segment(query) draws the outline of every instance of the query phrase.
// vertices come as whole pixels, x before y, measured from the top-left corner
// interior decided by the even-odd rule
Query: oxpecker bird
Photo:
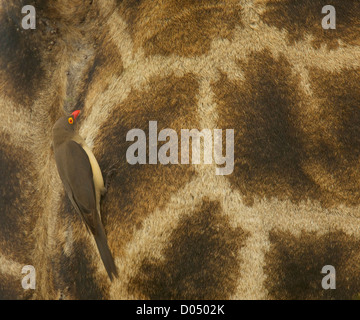
[[[110,280],[117,276],[117,272],[113,257],[109,248],[104,228],[101,220],[100,211],[100,202],[101,196],[105,194],[106,190],[100,167],[93,153],[84,140],[75,130],[75,122],[81,110],[75,110],[71,115],[62,117],[57,120],[53,128],[53,146],[57,168],[66,192],[72,204],[84,222],[88,230],[93,235],[99,251],[102,260]]]

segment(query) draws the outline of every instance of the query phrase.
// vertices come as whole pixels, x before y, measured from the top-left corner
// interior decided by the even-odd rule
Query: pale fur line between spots
[[[16,277],[20,278],[19,279],[19,286],[20,284],[20,279],[25,276],[21,272],[24,265],[12,260],[5,257],[1,254],[0,255],[0,274],[4,275],[8,275]]]
[[[246,300],[253,299],[267,299],[267,293],[264,287],[264,281],[267,279],[263,268],[265,264],[265,255],[269,247],[268,233],[263,228],[263,221],[259,218],[257,222],[253,221],[253,227],[257,230],[251,233],[245,242],[245,246],[239,251],[239,257],[242,262],[240,265],[240,277],[238,280],[237,290],[236,290],[232,299]]]
[[[328,233],[332,229],[340,230],[350,235],[360,238],[360,219],[359,210],[357,207],[351,208],[347,208],[347,214],[344,216],[339,214],[339,209],[325,209],[317,201],[310,203],[307,201],[303,201],[298,204],[294,204],[290,201],[281,201],[273,199],[255,203],[254,208],[258,208],[266,221],[266,225],[269,231],[274,229],[289,232],[298,237],[302,231],[319,233],[319,235]]]
[[[107,23],[110,29],[111,37],[112,41],[116,44],[122,59],[123,64],[125,70],[131,65],[134,60],[133,56],[134,52],[134,46],[130,34],[126,31],[127,25],[126,23],[115,11],[109,19]]]
[[[19,108],[9,99],[4,96],[0,96],[1,104],[1,112],[0,123],[1,131],[9,134],[9,137],[12,144],[24,147],[26,147],[26,143],[23,142],[28,140],[33,136],[37,136],[41,133],[41,128],[35,126],[31,119],[31,118],[36,116],[25,108]]]

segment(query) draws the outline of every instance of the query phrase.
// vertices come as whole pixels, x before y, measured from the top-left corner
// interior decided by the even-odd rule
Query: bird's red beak
[[[80,110],[77,110],[75,111],[71,114],[73,117],[75,121],[76,119],[80,113]]]

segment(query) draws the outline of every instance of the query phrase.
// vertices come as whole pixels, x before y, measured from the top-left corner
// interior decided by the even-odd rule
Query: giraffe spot
[[[132,90],[126,99],[114,109],[100,129],[99,134],[94,143],[96,147],[94,151],[106,178],[106,172],[114,163],[118,170],[113,177],[108,191],[103,202],[102,213],[104,224],[109,226],[109,242],[117,246],[116,252],[125,243],[131,239],[131,230],[141,228],[142,220],[156,208],[164,206],[172,195],[180,189],[194,177],[195,173],[193,165],[177,165],[173,164],[165,165],[160,164],[130,165],[126,159],[127,148],[134,143],[126,140],[127,131],[137,128],[149,133],[149,121],[156,119],[159,131],[166,128],[171,128],[178,132],[183,128],[197,128],[199,122],[196,114],[198,83],[190,73],[182,77],[169,76],[165,78],[157,77],[150,80],[147,91]],[[147,146],[149,146],[148,135],[147,133]],[[163,144],[159,143],[159,147]],[[179,155],[181,151],[179,147]]]
[[[359,108],[360,102],[360,69],[344,69],[331,72],[321,70],[317,68],[309,68],[309,75],[311,87],[316,98],[316,108],[310,109],[303,121],[304,133],[304,153],[306,157],[303,167],[307,174],[314,181],[334,199],[339,202],[345,202],[348,206],[360,204],[360,190],[359,186],[360,176],[360,168],[359,164],[360,150],[360,112]]]
[[[292,74],[290,64],[283,55],[275,60],[268,51],[264,50],[250,55],[246,63],[239,63],[245,73],[245,81],[230,81],[226,75],[222,75],[221,79],[212,85],[215,95],[215,100],[218,106],[220,128],[233,128],[235,133],[235,162],[233,174],[226,176],[231,182],[233,186],[241,191],[247,204],[251,205],[255,196],[266,198],[286,199],[290,197],[294,201],[298,201],[310,195],[318,197],[316,185],[309,179],[303,171],[301,165],[303,154],[297,123],[296,111],[302,98],[299,92],[299,79]]]
[[[8,300],[31,299],[34,293],[34,290],[30,289],[24,290],[21,283],[22,278],[21,276],[25,277],[25,274],[21,275],[21,268],[19,271],[19,277],[16,277],[12,275],[4,274],[0,274],[0,300]]]
[[[42,59],[39,50],[35,49],[37,45],[36,32],[22,30],[21,23],[23,16],[21,12],[22,5],[18,4],[3,3],[3,10],[0,15],[1,26],[0,31],[0,71],[1,73],[0,82],[3,86],[6,94],[25,106],[29,106],[37,93],[40,89],[45,72],[42,66]]]
[[[4,89],[4,93],[15,102],[28,108],[32,107],[34,101],[50,88],[49,83],[53,86],[61,81],[62,77],[56,69],[60,61],[66,64],[66,59],[63,62],[65,46],[69,52],[80,48],[75,48],[81,40],[73,38],[81,34],[85,37],[85,33],[80,29],[86,25],[86,31],[91,35],[94,27],[92,23],[100,11],[94,6],[90,7],[89,1],[76,0],[72,1],[50,2],[43,0],[26,1],[22,0],[15,2],[3,2],[0,17],[2,27],[0,31],[0,84]],[[36,10],[36,30],[26,30],[22,28],[22,20],[25,15],[20,12],[24,5],[33,5]],[[84,42],[80,45],[86,47]]]
[[[353,299],[357,297],[360,291],[360,258],[359,249],[360,241],[354,237],[347,235],[343,232],[338,230],[322,235],[318,235],[315,233],[303,231],[299,237],[292,235],[288,232],[277,231],[273,230],[270,234],[270,249],[265,256],[265,263],[264,272],[267,277],[265,281],[265,286],[271,299],[277,299],[299,300],[310,299]],[[336,289],[332,290],[330,289],[326,290],[322,288],[322,279],[327,275],[320,272],[325,265],[331,265],[335,268],[336,274]]]
[[[36,201],[36,182],[37,180],[31,160],[31,155],[26,151],[18,147],[5,143],[9,138],[6,134],[0,133],[0,179],[1,183],[0,188],[0,241],[1,253],[15,261],[26,264],[30,264],[32,260],[31,253],[31,249],[35,239],[31,236],[37,217],[37,211],[33,209]]]
[[[99,282],[96,276],[97,271],[94,265],[94,261],[90,254],[88,247],[89,244],[83,241],[76,241],[72,244],[74,249],[69,257],[63,254],[61,255],[58,267],[59,269],[57,275],[61,278],[61,282],[55,282],[58,288],[62,289],[60,290],[67,293],[65,294],[73,299],[90,300],[100,300],[107,299],[107,293],[104,287],[107,287]],[[104,278],[100,280],[105,284],[106,283],[105,276],[108,276],[104,274]],[[60,283],[64,285],[61,287],[59,285]]]
[[[201,55],[209,51],[213,39],[220,38],[232,39],[233,31],[236,26],[241,26],[241,8],[236,1],[214,1],[216,0],[186,1],[172,0],[167,2],[159,1],[145,2],[147,1],[133,1],[129,0],[122,2],[119,8],[121,14],[128,23],[128,29],[134,42],[135,50],[139,47],[143,47],[147,55],[153,55],[158,54],[165,55],[176,54],[182,56],[188,56]]]
[[[360,26],[358,22],[358,18],[360,13],[360,2],[351,0],[314,0],[308,1],[286,0],[283,1],[271,0],[266,5],[266,10],[263,16],[264,22],[281,30],[286,30],[290,43],[301,40],[305,40],[306,36],[311,35],[313,38],[312,43],[315,48],[319,48],[321,44],[325,44],[332,49],[338,47],[340,40],[348,44],[353,45],[359,44]],[[322,8],[326,5],[331,5],[335,7],[336,11],[336,30],[328,29],[326,30],[322,28],[322,19],[327,15],[322,13]]]
[[[228,299],[236,288],[237,280],[240,276],[240,262],[238,258],[238,252],[244,244],[247,234],[240,228],[232,228],[226,216],[222,215],[222,210],[219,203],[205,199],[199,209],[193,213],[180,218],[178,226],[173,231],[169,239],[168,244],[163,250],[163,258],[159,260],[149,257],[143,259],[137,274],[130,282],[129,291],[138,291],[150,299]]]
[[[307,199],[318,200],[323,207],[330,207],[340,204],[357,205],[360,199],[359,186],[360,181],[358,159],[360,155],[358,133],[360,125],[360,114],[358,108],[360,102],[359,91],[359,69],[347,69],[331,72],[325,72],[315,68],[309,69],[309,77],[313,95],[310,99],[301,92],[299,77],[292,72],[291,66],[283,55],[275,60],[267,50],[251,54],[246,62],[238,62],[244,71],[245,81],[231,81],[224,75],[213,87],[219,112],[219,128],[235,128],[235,163],[233,175],[226,176],[235,188],[239,189],[246,204],[252,205],[255,197],[266,198],[289,199],[295,203]]]

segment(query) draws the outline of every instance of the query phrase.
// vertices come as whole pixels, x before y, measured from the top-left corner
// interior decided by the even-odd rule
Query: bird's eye
[[[74,118],[70,117],[68,119],[69,124],[73,124],[73,119]]]

